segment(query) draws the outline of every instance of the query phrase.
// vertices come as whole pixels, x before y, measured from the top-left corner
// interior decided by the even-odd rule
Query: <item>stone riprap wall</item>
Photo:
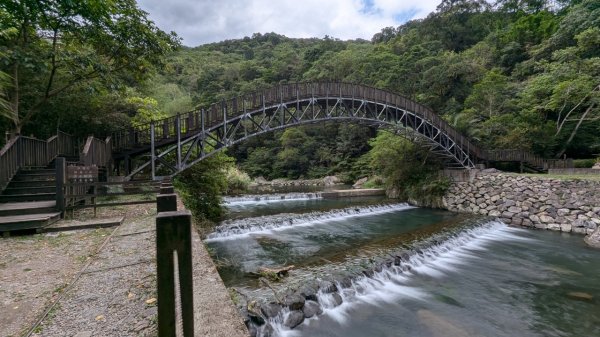
[[[468,180],[454,182],[442,200],[444,207],[452,211],[473,213],[496,217],[508,224],[584,234],[591,234],[600,224],[600,182],[583,180],[561,180],[491,172],[489,170],[477,171],[471,170]]]

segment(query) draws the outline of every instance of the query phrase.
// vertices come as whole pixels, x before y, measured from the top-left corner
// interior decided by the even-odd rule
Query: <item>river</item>
[[[487,218],[416,207],[375,197],[331,200],[321,199],[318,193],[288,193],[227,198],[228,217],[205,241],[226,285],[252,299],[271,301],[277,296],[284,296],[287,290],[332,281],[337,285],[341,306],[330,292],[319,291],[317,295],[324,314],[307,319],[292,330],[282,324],[290,314],[285,310],[268,322],[276,336],[421,336],[425,337],[480,336],[600,336],[600,253],[585,246],[581,236],[515,228]],[[266,285],[255,275],[259,267],[281,267],[295,265],[288,276]]]

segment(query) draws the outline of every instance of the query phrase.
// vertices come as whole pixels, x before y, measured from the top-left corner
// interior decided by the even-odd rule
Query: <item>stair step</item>
[[[53,173],[43,173],[25,174],[19,173],[11,180],[14,181],[20,181],[39,180],[54,181],[55,179],[55,174]]]
[[[14,181],[16,180],[11,181],[7,187],[8,188],[13,188],[34,187],[55,187],[57,183],[53,180],[45,180],[41,179],[43,180],[36,180]]]
[[[46,186],[22,187],[9,187],[5,189],[2,193],[2,195],[17,195],[24,194],[28,195],[30,194],[51,193],[56,192],[56,187],[53,183],[52,185]]]
[[[33,169],[22,169],[16,174],[48,174],[55,175],[56,172],[55,169],[41,168],[37,168]]]
[[[51,201],[24,202],[16,203],[0,203],[0,216],[10,216],[31,214],[50,213],[56,212],[55,205],[56,207],[56,201],[55,200]]]
[[[29,194],[7,195],[0,195],[0,203],[11,203],[29,201],[50,201],[56,199],[56,193],[39,193],[35,194]]]
[[[24,215],[8,216],[4,216],[0,217],[0,232],[8,232],[17,230],[38,229],[45,227],[59,220],[60,218],[60,212],[53,212],[49,213],[33,214]]]

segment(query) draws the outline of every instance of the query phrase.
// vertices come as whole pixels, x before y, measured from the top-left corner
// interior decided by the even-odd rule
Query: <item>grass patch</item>
[[[527,174],[509,173],[509,174],[517,176],[537,177],[541,178],[554,179],[569,181],[585,180],[592,181],[600,181],[600,174],[596,175],[575,175],[553,174]]]

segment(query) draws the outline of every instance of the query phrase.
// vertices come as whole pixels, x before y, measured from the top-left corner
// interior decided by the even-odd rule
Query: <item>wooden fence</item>
[[[108,167],[112,160],[111,137],[107,137],[105,140],[101,140],[93,137],[94,136],[89,136],[80,154],[80,163],[85,166]]]

